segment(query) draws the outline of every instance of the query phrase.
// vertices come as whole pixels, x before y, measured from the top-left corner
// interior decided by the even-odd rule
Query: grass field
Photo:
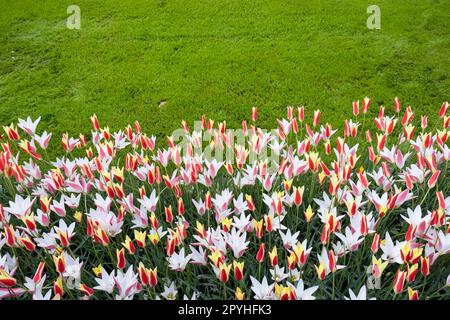
[[[259,106],[261,125],[273,129],[275,116],[284,116],[286,105],[305,104],[308,117],[315,108],[322,108],[324,120],[341,125],[344,118],[350,116],[352,100],[370,96],[374,103],[392,107],[392,99],[397,95],[404,105],[410,103],[419,114],[429,114],[431,125],[438,119],[434,116],[442,102],[449,99],[450,43],[450,1],[376,1],[381,10],[381,30],[370,30],[366,28],[367,8],[373,2],[359,1],[204,1],[169,0],[163,1],[75,1],[81,10],[81,30],[66,29],[67,7],[75,2],[48,0],[38,4],[34,1],[12,1],[0,0],[0,124],[6,125],[20,117],[42,115],[42,127],[59,134],[65,131],[71,133],[90,132],[89,116],[96,112],[102,124],[116,130],[138,119],[147,132],[152,132],[161,137],[178,127],[183,118],[191,123],[205,113],[215,119],[226,120],[229,127],[239,126],[242,118],[248,118],[251,106]],[[168,103],[159,108],[160,100]]]

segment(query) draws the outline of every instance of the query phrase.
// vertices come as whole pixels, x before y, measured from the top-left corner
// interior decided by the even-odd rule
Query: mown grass
[[[376,1],[381,10],[381,30],[368,30],[366,26],[367,8],[373,2],[359,1],[206,1],[167,0],[163,1],[75,1],[81,9],[81,30],[66,29],[66,9],[73,1],[49,0],[38,4],[34,1],[2,1],[0,6],[0,124],[6,125],[20,117],[42,115],[42,127],[57,133],[90,133],[89,116],[96,112],[102,124],[116,130],[138,119],[145,130],[162,137],[178,127],[182,118],[191,123],[205,113],[214,119],[226,120],[229,127],[238,127],[243,118],[249,118],[250,106],[259,106],[261,127],[274,128],[274,118],[284,116],[286,105],[305,104],[308,118],[314,109],[322,108],[324,120],[339,126],[351,114],[351,101],[367,95],[373,98],[373,105],[382,104],[392,108],[392,99],[397,95],[404,105],[409,104],[420,114],[429,114],[431,126],[437,122],[436,111],[444,100],[448,100],[450,59],[448,54],[450,46],[449,1]],[[167,101],[164,107],[158,107],[162,100]]]

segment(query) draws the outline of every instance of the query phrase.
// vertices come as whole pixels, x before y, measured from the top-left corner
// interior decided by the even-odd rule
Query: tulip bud
[[[234,270],[234,276],[236,281],[240,281],[243,279],[244,273],[243,271],[244,267],[244,262],[239,262],[235,261],[233,262]]]
[[[409,265],[408,263],[407,268],[406,274],[407,273],[406,279],[408,283],[414,282],[415,279],[418,272],[418,264],[416,263],[417,264]]]
[[[320,110],[315,110],[313,116],[313,125],[315,128],[318,124],[320,120],[320,114],[321,114]]]
[[[156,267],[153,269],[149,269],[149,285],[154,288],[157,284],[157,269]]]
[[[322,262],[318,265],[320,266],[314,265],[317,275],[319,279],[319,280],[323,281],[325,279],[326,275],[326,267],[324,263]]]
[[[357,117],[359,114],[359,100],[357,101],[353,101],[352,105],[353,109],[353,115]]]
[[[272,232],[273,228],[273,214],[269,214],[271,215],[264,215],[264,222],[266,230],[268,233]]]
[[[408,287],[408,294],[409,300],[413,301],[414,300],[419,300],[418,290],[414,290],[410,287]]]
[[[212,198],[210,192],[208,191],[205,195],[205,206],[207,210],[210,210],[212,207]]]
[[[370,105],[370,100],[371,102],[370,98],[366,97],[365,97],[363,101],[362,111],[365,115],[367,113]]]
[[[263,219],[259,220],[253,220],[254,227],[257,239],[261,239],[263,235]]]
[[[179,198],[178,201],[178,215],[182,216],[183,214],[184,216],[185,210],[184,203],[182,198]]]
[[[405,280],[406,272],[404,271],[397,270],[394,281],[394,286],[393,288],[395,293],[397,294],[402,293]]]
[[[33,281],[35,284],[39,282],[42,278],[44,270],[45,264],[45,262],[40,262],[33,277]]]
[[[235,292],[235,299],[238,300],[244,300],[245,296],[245,293],[238,287]]]
[[[172,208],[170,204],[168,207],[165,207],[165,212],[166,222],[169,222],[167,223],[172,224],[173,220]]]
[[[135,240],[137,244],[140,248],[144,248],[146,244],[146,231],[142,232],[137,230],[134,230],[134,234]]]
[[[175,248],[175,239],[171,237],[167,237],[166,240],[166,252],[167,256],[172,256],[174,252]]]
[[[116,267],[121,270],[125,268],[126,262],[125,256],[125,252],[124,248],[120,249],[116,249],[116,255],[117,263]]]
[[[264,259],[265,253],[265,244],[263,243],[262,242],[259,248],[256,256],[256,260],[260,263],[262,263]]]
[[[294,203],[297,207],[301,205],[303,201],[303,195],[305,187],[303,186],[299,188],[298,187],[294,187]]]
[[[310,204],[304,213],[305,219],[307,223],[311,222],[312,219],[315,214],[312,209],[311,206]]]
[[[94,294],[94,290],[86,285],[84,284],[80,284],[79,289],[85,296],[89,297],[93,295]]]
[[[399,97],[395,97],[394,102],[394,109],[396,113],[399,113],[401,109],[400,100],[397,98]]]
[[[142,262],[140,262],[138,267],[137,269],[141,284],[144,286],[148,285],[150,280],[149,278],[149,274],[148,274],[147,270]]]
[[[294,119],[293,118],[293,106],[288,106],[287,109],[287,118],[290,120]]]
[[[221,263],[219,267],[219,280],[224,283],[226,283],[227,282],[229,278],[229,274],[231,270],[231,265],[227,265],[226,263]]]
[[[434,188],[438,180],[440,174],[440,170],[436,170],[432,175],[428,181],[427,184],[429,189]]]
[[[275,245],[269,254],[269,258],[271,266],[274,267],[277,265],[278,265],[278,259],[277,248]]]
[[[328,243],[330,234],[331,232],[330,228],[328,224],[325,224],[322,229],[321,239],[321,243],[324,245],[326,245]]]
[[[430,261],[429,257],[424,257],[426,258],[421,257],[421,272],[424,277],[427,277],[430,273]]]
[[[428,120],[427,116],[426,115],[422,115],[424,116],[421,116],[421,127],[422,129],[426,129],[427,128]]]
[[[128,253],[131,255],[133,255],[135,252],[135,247],[132,241],[128,235],[127,235],[125,240],[122,244],[125,249],[127,249]]]
[[[55,296],[57,296],[62,297],[64,293],[63,286],[62,278],[60,275],[55,282],[54,281],[53,288]]]
[[[440,118],[444,118],[446,114],[449,107],[449,103],[448,102],[444,102],[441,107],[441,108],[439,112],[439,116]]]
[[[251,118],[253,122],[256,122],[257,120],[257,109],[256,107],[252,107],[252,114]]]
[[[247,194],[248,195],[245,195],[246,200],[248,208],[249,208],[249,210],[253,212],[256,208],[254,204],[252,196]]]
[[[4,287],[9,288],[14,287],[16,284],[16,279],[1,269],[0,270],[0,287]]]
[[[60,274],[64,272],[65,270],[65,259],[64,254],[61,254],[57,256],[53,256],[53,260],[56,268],[56,271],[60,273]]]
[[[20,243],[29,251],[32,252],[36,249],[36,245],[30,237],[26,236],[19,238]]]
[[[91,120],[92,127],[94,131],[98,131],[100,127],[99,128],[99,124],[97,116],[94,113],[94,115],[90,117],[90,122]]]
[[[372,252],[375,253],[379,250],[380,246],[380,235],[377,233],[375,233],[372,243],[371,248]]]
[[[301,106],[297,108],[298,110],[298,118],[300,122],[303,122],[304,120],[304,108],[305,107]]]

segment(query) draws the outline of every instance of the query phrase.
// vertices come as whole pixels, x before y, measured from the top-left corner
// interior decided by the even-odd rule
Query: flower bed
[[[244,120],[240,130],[227,130],[225,122],[218,123],[204,117],[191,131],[186,123],[169,138],[165,147],[156,147],[156,137],[145,135],[137,122],[123,130],[111,133],[108,127],[101,128],[95,115],[91,117],[92,137],[63,135],[61,140],[65,155],[52,161],[46,153],[52,134],[45,132],[37,133],[38,120],[23,120],[4,128],[0,158],[1,193],[0,220],[0,298],[37,299],[316,299],[448,299],[450,235],[450,202],[448,176],[449,149],[447,142],[450,119],[446,114],[449,104],[444,102],[439,111],[442,127],[428,129],[425,115],[415,127],[411,107],[401,110],[399,99],[395,99],[391,117],[383,106],[374,120],[366,118],[371,101],[366,97],[360,106],[358,101],[353,103],[353,117],[345,121],[343,131],[339,136],[330,124],[320,124],[320,111],[315,111],[312,122],[304,119],[304,107],[287,107],[287,119],[277,119],[278,128],[269,132],[257,127],[257,110],[253,107],[250,122]]]

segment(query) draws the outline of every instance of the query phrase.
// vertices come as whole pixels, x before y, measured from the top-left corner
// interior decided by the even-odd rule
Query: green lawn
[[[251,105],[259,106],[261,124],[269,128],[275,127],[275,117],[285,116],[286,105],[303,103],[309,116],[319,106],[323,111],[323,119],[341,125],[344,118],[351,114],[351,101],[369,95],[375,103],[392,107],[392,99],[398,95],[403,105],[410,104],[417,113],[433,116],[429,123],[437,123],[435,115],[442,102],[449,99],[450,41],[450,0],[396,1],[375,1],[381,9],[381,30],[368,30],[366,8],[374,2],[350,0],[331,1],[242,1],[183,0],[147,1],[76,1],[48,0],[44,1],[0,0],[0,124],[6,125],[20,117],[42,115],[42,126],[58,134],[65,131],[71,133],[90,132],[89,116],[96,112],[102,124],[118,130],[138,118],[144,130],[161,137],[178,127],[183,118],[191,123],[205,114],[217,120],[226,119],[229,127],[239,126],[242,118],[249,118]],[[67,6],[76,3],[81,9],[81,30],[66,29]],[[161,100],[168,101],[164,107],[158,107]]]

